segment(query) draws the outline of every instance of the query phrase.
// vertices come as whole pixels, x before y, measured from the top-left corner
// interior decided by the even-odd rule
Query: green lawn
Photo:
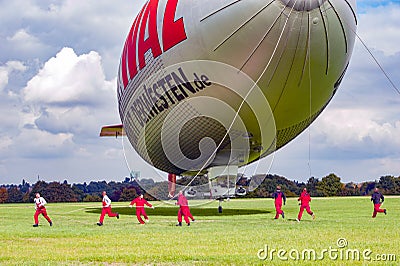
[[[283,209],[286,215],[285,219],[274,220],[274,207],[272,199],[236,199],[223,203],[223,214],[217,213],[218,201],[190,208],[197,221],[189,226],[175,227],[177,207],[161,202],[154,202],[156,210],[146,209],[151,223],[139,225],[134,214],[134,210],[127,207],[128,203],[113,203],[113,210],[121,213],[120,219],[106,217],[102,228],[97,225],[101,203],[48,204],[47,209],[54,224],[51,228],[42,216],[40,219],[40,227],[32,228],[34,211],[33,204],[0,204],[0,265],[54,265],[65,264],[118,265],[122,264],[171,265],[283,265],[294,264],[309,265],[313,264],[324,265],[381,265],[377,258],[387,259],[386,265],[400,265],[400,197],[387,197],[384,206],[388,211],[388,215],[380,214],[375,219],[371,219],[372,205],[368,197],[326,198],[314,198],[310,206],[317,216],[315,221],[308,214],[304,212],[303,219],[299,224],[295,219],[298,211],[297,199],[291,197]],[[338,248],[337,241],[343,237],[347,242],[347,247]],[[363,252],[372,259],[366,262],[363,258]],[[277,251],[270,253],[272,249],[281,250],[279,259]],[[316,262],[312,257],[312,251],[316,252]],[[359,251],[360,260],[354,259]],[[188,201],[196,205],[200,202]],[[268,257],[264,252],[268,248]],[[299,260],[293,259],[299,254]],[[302,259],[302,252],[306,257]]]

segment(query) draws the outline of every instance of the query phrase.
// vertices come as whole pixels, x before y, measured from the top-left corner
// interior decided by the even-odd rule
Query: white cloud
[[[105,79],[101,64],[101,58],[98,53],[94,52],[78,56],[75,53],[71,48],[64,48],[55,56],[47,61],[37,75],[30,80],[24,90],[24,99],[28,102],[32,102],[46,104],[51,104],[63,106],[67,105],[84,104],[90,104],[90,105],[102,103],[104,94],[113,90],[113,84]]]
[[[381,114],[370,110],[356,110],[336,109],[326,113],[320,117],[319,123],[315,126],[315,139],[319,142],[323,141],[325,151],[334,148],[347,153],[350,155],[358,154],[358,156],[369,158],[369,157],[384,156],[392,154],[396,154],[400,155],[400,124],[400,120],[393,123],[386,122],[382,122]]]
[[[0,159],[0,183],[13,178],[18,181],[23,177],[40,175],[51,180],[60,175],[71,181],[75,180],[79,182],[84,179],[113,178],[119,180],[127,171],[123,157],[121,144],[113,139],[100,139],[98,135],[101,125],[119,123],[116,95],[116,73],[118,69],[119,58],[124,41],[134,18],[142,3],[135,3],[118,0],[112,2],[105,0],[47,2],[24,0],[6,1],[0,11],[0,61],[7,62],[18,59],[26,66],[25,75],[16,74],[17,66],[8,65],[0,66],[0,90],[7,88],[13,97],[3,97],[0,113],[0,119],[4,127],[0,132]],[[27,8],[20,9],[21,4]],[[103,70],[108,70],[107,76]]]
[[[369,48],[376,50],[383,51],[386,56],[394,55],[400,51],[400,47],[398,44],[400,41],[400,4],[393,4],[388,3],[388,5],[380,5],[376,7],[369,7],[367,13],[363,13],[359,15],[359,20],[358,33],[363,40],[365,41]]]
[[[12,48],[12,49],[18,53],[25,54],[36,54],[39,52],[37,51],[42,51],[48,48],[45,44],[41,43],[40,39],[30,34],[25,30],[27,29],[19,29],[13,36],[9,37],[7,37],[7,41]]]
[[[20,135],[13,137],[13,149],[15,153],[19,156],[23,158],[48,158],[63,157],[67,157],[74,153],[75,147],[72,140],[72,134],[52,134],[47,132],[34,129],[22,129]]]
[[[122,150],[120,149],[110,148],[112,149],[108,149],[104,151],[104,154],[105,158],[112,159],[119,159],[124,158],[124,155]]]
[[[95,109],[91,110],[86,107],[77,106],[72,108],[54,108],[50,107],[43,111],[40,116],[35,119],[35,123],[39,129],[44,130],[50,132],[54,134],[61,133],[65,133],[69,132],[78,135],[82,135],[86,137],[97,137],[100,129],[98,126],[97,119],[94,114]]]
[[[2,136],[4,137],[0,137],[0,154],[8,154],[9,150],[10,145],[11,146],[13,142],[10,136]]]
[[[40,43],[39,40],[35,37],[31,35],[24,29],[20,29],[12,36],[11,37],[7,37],[7,40],[13,44],[14,45],[22,45],[29,48],[30,49],[31,49],[33,45],[34,47],[41,44]]]
[[[22,62],[16,61],[8,61],[5,65],[1,66],[0,67],[0,91],[3,91],[7,84],[8,84],[9,78],[9,74],[13,71],[22,71],[22,72],[26,70],[26,68],[23,64]]]
[[[107,0],[93,0],[77,1],[73,0],[51,1],[16,0],[3,2],[0,12],[0,50],[0,61],[5,61],[5,57],[25,61],[32,60],[37,58],[43,62],[52,56],[63,47],[70,47],[79,53],[87,53],[91,51],[97,51],[107,63],[104,66],[107,78],[112,79],[116,73],[123,44],[134,18],[144,2],[143,0],[133,2],[122,0],[115,0],[111,2]]]
[[[94,139],[98,139],[98,134],[103,123],[118,123],[119,119],[116,102],[116,85],[115,80],[111,81],[107,81],[103,72],[101,58],[97,52],[91,52],[79,56],[70,48],[63,48],[56,56],[49,59],[39,71],[40,72],[28,82],[22,93],[25,105],[25,110],[21,115],[21,128],[29,128],[49,133],[54,135],[65,134],[69,134],[73,137],[71,141],[85,149],[82,145],[86,145]]]

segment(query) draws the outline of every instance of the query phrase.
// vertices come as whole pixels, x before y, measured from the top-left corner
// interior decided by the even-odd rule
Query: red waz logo
[[[161,43],[159,39],[157,20],[157,15],[159,3],[159,0],[150,0],[145,5],[135,19],[125,42],[122,54],[120,68],[120,78],[122,78],[123,87],[126,88],[128,82],[136,76],[139,70],[143,69],[146,65],[145,60],[145,53],[150,50],[151,50],[153,57],[156,58],[166,51],[183,41],[187,39],[183,18],[175,20],[175,16],[179,0],[168,0],[166,4],[162,24]],[[145,39],[146,29],[147,27],[147,38]]]

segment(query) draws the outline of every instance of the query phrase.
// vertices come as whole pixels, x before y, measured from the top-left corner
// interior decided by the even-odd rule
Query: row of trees
[[[0,187],[0,203],[9,203],[32,202],[37,192],[45,196],[46,200],[50,202],[88,202],[101,201],[101,195],[102,191],[106,191],[112,201],[129,201],[136,197],[143,192],[147,200],[160,200],[167,199],[168,191],[168,182],[155,182],[151,179],[144,179],[137,181],[126,178],[123,182],[109,182],[103,181],[78,184],[69,184],[66,180],[62,183],[58,182],[51,182],[39,181],[33,185],[31,185],[23,180],[21,185],[4,185]],[[354,196],[367,195],[371,194],[375,187],[379,187],[384,194],[391,195],[400,194],[400,177],[388,176],[382,176],[378,181],[365,182],[357,184],[353,183],[342,183],[340,178],[333,173],[320,179],[311,177],[306,183],[288,180],[284,177],[276,175],[257,175],[252,177],[252,180],[263,180],[261,184],[253,191],[247,194],[245,197],[270,197],[279,184],[287,196],[298,196],[303,188],[306,187],[312,196],[319,196],[323,197],[334,196]],[[187,178],[177,179],[177,183],[183,185],[191,181]],[[208,181],[199,179],[191,184],[196,186],[196,182],[206,182]]]
[[[94,182],[79,184],[69,184],[66,180],[63,182],[53,182],[47,183],[44,181],[39,181],[33,185],[29,185],[29,183],[25,183],[24,186],[20,185],[7,185],[0,187],[0,203],[8,203],[33,202],[36,193],[39,193],[45,197],[48,202],[88,202],[101,201],[102,199],[101,195],[103,191],[106,191],[112,201],[128,201],[139,195],[142,191],[136,181],[112,182],[107,183],[106,181]],[[146,195],[148,199],[154,199],[147,195]]]
[[[378,180],[359,183],[342,183],[340,178],[334,174],[330,174],[320,179],[313,177],[309,178],[306,183],[300,183],[295,181],[291,181],[285,178],[286,177],[268,175],[257,189],[253,192],[248,194],[248,197],[267,197],[275,190],[277,185],[280,185],[287,196],[296,196],[300,194],[302,190],[305,186],[312,196],[320,197],[341,196],[363,196],[372,194],[375,187],[379,187],[382,193],[389,195],[400,195],[400,177],[388,176],[383,176]]]

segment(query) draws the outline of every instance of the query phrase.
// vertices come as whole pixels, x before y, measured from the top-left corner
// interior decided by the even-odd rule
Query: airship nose
[[[298,11],[309,11],[318,8],[326,2],[326,0],[281,0],[284,5]]]

